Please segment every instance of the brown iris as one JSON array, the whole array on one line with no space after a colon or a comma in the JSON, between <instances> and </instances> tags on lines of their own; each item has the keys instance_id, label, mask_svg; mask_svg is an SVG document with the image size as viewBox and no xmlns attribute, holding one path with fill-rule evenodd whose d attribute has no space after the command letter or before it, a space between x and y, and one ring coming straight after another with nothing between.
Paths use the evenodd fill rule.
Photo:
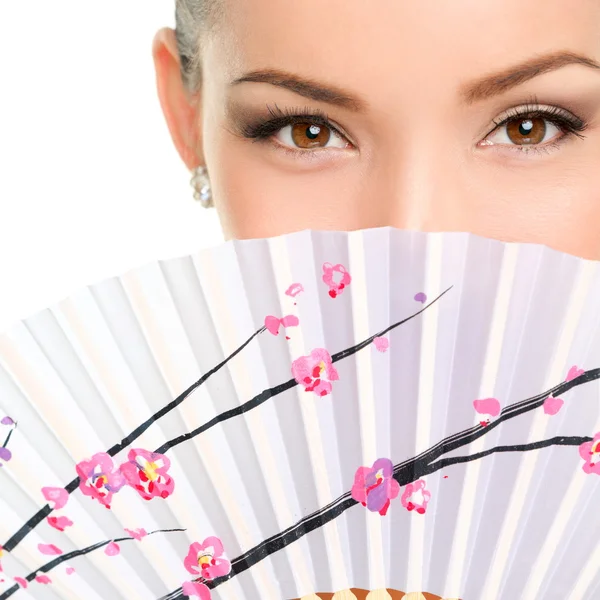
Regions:
<instances>
[{"instance_id":1,"label":"brown iris","mask_svg":"<svg viewBox=\"0 0 600 600\"><path fill-rule=\"evenodd\" d=\"M312 148L326 145L330 138L331 132L327 126L307 123L297 123L292 126L292 137L295 144L300 148Z\"/></svg>"},{"instance_id":2,"label":"brown iris","mask_svg":"<svg viewBox=\"0 0 600 600\"><path fill-rule=\"evenodd\" d=\"M507 134L509 138L514 144L521 145L538 144L543 140L546 133L546 126L545 119L541 118L535 118L531 119L517 119L510 121L507 125Z\"/></svg>"}]
</instances>

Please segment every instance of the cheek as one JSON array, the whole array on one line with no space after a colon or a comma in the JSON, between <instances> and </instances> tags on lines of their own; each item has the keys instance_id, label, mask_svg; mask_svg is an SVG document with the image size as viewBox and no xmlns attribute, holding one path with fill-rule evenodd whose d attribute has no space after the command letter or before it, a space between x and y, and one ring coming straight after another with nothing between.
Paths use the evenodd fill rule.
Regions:
<instances>
[{"instance_id":1,"label":"cheek","mask_svg":"<svg viewBox=\"0 0 600 600\"><path fill-rule=\"evenodd\" d=\"M276 156L267 148L255 143L236 140L228 143L221 142L212 146L209 166L213 193L226 239L242 239L274 236L289 232L307 229L325 229L351 230L369 226L370 214L363 200L362 180L358 174L349 173L348 165L330 164L318 169L301 167L302 162Z\"/></svg>"},{"instance_id":2,"label":"cheek","mask_svg":"<svg viewBox=\"0 0 600 600\"><path fill-rule=\"evenodd\" d=\"M499 177L485 176L478 179L477 188L468 193L470 208L468 216L463 210L465 229L487 237L509 241L539 243L560 251L590 259L600 260L600 172L590 160L583 158L564 162L558 160L552 165L540 165L536 168L503 169L498 171Z\"/></svg>"}]
</instances>

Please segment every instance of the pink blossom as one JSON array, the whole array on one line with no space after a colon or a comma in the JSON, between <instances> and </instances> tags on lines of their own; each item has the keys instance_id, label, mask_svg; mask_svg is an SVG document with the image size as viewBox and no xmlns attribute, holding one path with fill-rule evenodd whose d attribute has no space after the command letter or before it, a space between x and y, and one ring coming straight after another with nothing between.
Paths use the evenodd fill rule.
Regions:
<instances>
[{"instance_id":1,"label":"pink blossom","mask_svg":"<svg viewBox=\"0 0 600 600\"><path fill-rule=\"evenodd\" d=\"M131 449L128 454L128 462L121 465L120 470L127 483L137 491L141 497L147 500L157 497L164 499L171 495L174 489L174 481L167 472L170 467L170 461L165 455L148 451L143 449Z\"/></svg>"},{"instance_id":2,"label":"pink blossom","mask_svg":"<svg viewBox=\"0 0 600 600\"><path fill-rule=\"evenodd\" d=\"M196 542L190 545L188 554L184 560L184 565L188 572L194 575L199 575L206 580L211 580L217 577L227 575L231 570L231 562L222 557L223 553L223 546L221 540L216 537L212 536L205 539L202 543Z\"/></svg>"},{"instance_id":3,"label":"pink blossom","mask_svg":"<svg viewBox=\"0 0 600 600\"><path fill-rule=\"evenodd\" d=\"M15 583L16 581L18 585L23 588L27 588L28 586L28 582L25 578L19 577L14 577Z\"/></svg>"},{"instance_id":4,"label":"pink blossom","mask_svg":"<svg viewBox=\"0 0 600 600\"><path fill-rule=\"evenodd\" d=\"M52 544L40 544L42 543L38 544L38 549L42 554L49 555L59 555L63 553L63 551L61 550L56 546Z\"/></svg>"},{"instance_id":5,"label":"pink blossom","mask_svg":"<svg viewBox=\"0 0 600 600\"><path fill-rule=\"evenodd\" d=\"M111 541L106 547L104 551L107 556L115 556L119 554L120 553L120 549L119 545L115 542Z\"/></svg>"},{"instance_id":6,"label":"pink blossom","mask_svg":"<svg viewBox=\"0 0 600 600\"><path fill-rule=\"evenodd\" d=\"M397 481L393 477L393 465L392 461L386 458L382 458L375 461L372 467L359 467L356 472L353 486L351 492L352 497L372 512L378 512L383 516L387 513L391 500L397 497L400 491L400 487Z\"/></svg>"},{"instance_id":7,"label":"pink blossom","mask_svg":"<svg viewBox=\"0 0 600 600\"><path fill-rule=\"evenodd\" d=\"M484 416L484 418L479 422L483 426L489 424L491 417L495 417L499 415L500 411L500 404L498 400L494 398L486 398L488 399L474 400L473 403L476 412Z\"/></svg>"},{"instance_id":8,"label":"pink blossom","mask_svg":"<svg viewBox=\"0 0 600 600\"><path fill-rule=\"evenodd\" d=\"M374 345L377 350L381 352L385 352L388 349L389 345L389 341L387 338L383 337L375 337L373 340Z\"/></svg>"},{"instance_id":9,"label":"pink blossom","mask_svg":"<svg viewBox=\"0 0 600 600\"><path fill-rule=\"evenodd\" d=\"M431 493L427 490L425 490L426 482L423 480L419 480L411 484L408 484L405 488L401 498L402 505L409 511L416 510L417 513L424 514L428 503L431 497Z\"/></svg>"},{"instance_id":10,"label":"pink blossom","mask_svg":"<svg viewBox=\"0 0 600 600\"><path fill-rule=\"evenodd\" d=\"M292 283L285 292L286 295L293 297L304 291L302 284L298 283Z\"/></svg>"},{"instance_id":11,"label":"pink blossom","mask_svg":"<svg viewBox=\"0 0 600 600\"><path fill-rule=\"evenodd\" d=\"M54 510L58 510L62 508L66 505L69 498L69 494L64 488L54 487L45 487L41 490L44 496L44 497L49 503L51 502L55 505L50 507Z\"/></svg>"},{"instance_id":12,"label":"pink blossom","mask_svg":"<svg viewBox=\"0 0 600 600\"><path fill-rule=\"evenodd\" d=\"M585 473L590 474L594 473L600 475L600 432L597 432L592 441L585 442L579 446L579 452L581 457L585 462L582 468Z\"/></svg>"},{"instance_id":13,"label":"pink blossom","mask_svg":"<svg viewBox=\"0 0 600 600\"><path fill-rule=\"evenodd\" d=\"M545 414L553 415L557 414L561 407L563 406L564 402L562 399L553 397L554 396L549 396L544 402L543 407Z\"/></svg>"},{"instance_id":14,"label":"pink blossom","mask_svg":"<svg viewBox=\"0 0 600 600\"><path fill-rule=\"evenodd\" d=\"M80 479L79 488L83 494L96 499L107 508L110 508L110 504L113 494L119 491L126 482L119 470L115 468L112 458L106 453L101 452L93 455L91 459L82 461L76 465L76 469Z\"/></svg>"},{"instance_id":15,"label":"pink blossom","mask_svg":"<svg viewBox=\"0 0 600 600\"><path fill-rule=\"evenodd\" d=\"M204 583L189 581L187 581L182 584L182 590L184 595L190 597L197 597L201 600L211 600L211 595L210 590Z\"/></svg>"},{"instance_id":16,"label":"pink blossom","mask_svg":"<svg viewBox=\"0 0 600 600\"><path fill-rule=\"evenodd\" d=\"M267 316L265 319L265 326L269 332L274 335L278 335L281 326L285 327L296 326L299 324L299 319L294 315L287 315L282 318L278 318L274 316Z\"/></svg>"},{"instance_id":17,"label":"pink blossom","mask_svg":"<svg viewBox=\"0 0 600 600\"><path fill-rule=\"evenodd\" d=\"M318 396L324 396L331 393L332 389L331 381L339 380L339 376L337 371L333 365L331 357L328 351L322 348L315 348L309 356L303 356L292 362L292 373L296 381L304 386L305 391L312 392Z\"/></svg>"},{"instance_id":18,"label":"pink blossom","mask_svg":"<svg viewBox=\"0 0 600 600\"><path fill-rule=\"evenodd\" d=\"M73 525L73 522L65 516L55 517L57 516L49 516L47 519L48 524L54 528L62 532L68 527Z\"/></svg>"},{"instance_id":19,"label":"pink blossom","mask_svg":"<svg viewBox=\"0 0 600 600\"><path fill-rule=\"evenodd\" d=\"M568 382L576 378L585 373L584 369L580 369L575 365L569 369L566 379L564 381Z\"/></svg>"},{"instance_id":20,"label":"pink blossom","mask_svg":"<svg viewBox=\"0 0 600 600\"><path fill-rule=\"evenodd\" d=\"M148 535L145 529L141 528L134 530L129 529L125 528L124 530L132 537L136 540L140 541L142 538Z\"/></svg>"},{"instance_id":21,"label":"pink blossom","mask_svg":"<svg viewBox=\"0 0 600 600\"><path fill-rule=\"evenodd\" d=\"M324 263L322 267L324 273L322 278L325 284L329 286L330 289L328 293L330 297L335 298L351 283L351 277L342 264L331 265L331 263Z\"/></svg>"},{"instance_id":22,"label":"pink blossom","mask_svg":"<svg viewBox=\"0 0 600 600\"><path fill-rule=\"evenodd\" d=\"M35 577L35 581L36 581L39 583L45 584L49 584L51 583L51 579L48 576L44 575L39 575Z\"/></svg>"},{"instance_id":23,"label":"pink blossom","mask_svg":"<svg viewBox=\"0 0 600 600\"><path fill-rule=\"evenodd\" d=\"M75 569L72 567L66 567L65 571L67 575L70 575L75 572Z\"/></svg>"}]
</instances>

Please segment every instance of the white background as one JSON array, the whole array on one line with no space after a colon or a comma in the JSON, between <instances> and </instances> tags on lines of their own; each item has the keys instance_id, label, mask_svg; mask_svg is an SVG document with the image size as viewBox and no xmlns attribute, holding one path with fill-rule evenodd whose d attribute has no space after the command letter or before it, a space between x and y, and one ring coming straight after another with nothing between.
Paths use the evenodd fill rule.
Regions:
<instances>
[{"instance_id":1,"label":"white background","mask_svg":"<svg viewBox=\"0 0 600 600\"><path fill-rule=\"evenodd\" d=\"M63 298L79 288L157 259L185 255L223 240L214 209L206 210L191 198L190 175L173 148L157 97L151 51L153 34L162 26L174 27L174 0L104 0L97 2L78 0L0 0L0 331Z\"/></svg>"}]
</instances>

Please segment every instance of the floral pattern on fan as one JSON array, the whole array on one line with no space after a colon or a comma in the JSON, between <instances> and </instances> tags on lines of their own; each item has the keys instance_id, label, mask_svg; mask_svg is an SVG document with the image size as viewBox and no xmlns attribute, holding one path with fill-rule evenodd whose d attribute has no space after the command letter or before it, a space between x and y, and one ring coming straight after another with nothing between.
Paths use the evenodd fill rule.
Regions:
<instances>
[{"instance_id":1,"label":"floral pattern on fan","mask_svg":"<svg viewBox=\"0 0 600 600\"><path fill-rule=\"evenodd\" d=\"M330 394L332 390L332 386L331 382L339 379L339 375L332 363L332 359L330 354L325 348L316 348L307 356L303 356L293 361L291 370L296 381L303 386L306 392L311 392L320 397Z\"/></svg>"},{"instance_id":2,"label":"floral pattern on fan","mask_svg":"<svg viewBox=\"0 0 600 600\"><path fill-rule=\"evenodd\" d=\"M402 505L409 511L414 511L420 514L425 514L428 502L431 498L431 492L425 489L426 485L426 481L421 479L411 483L407 484L402 495L401 500Z\"/></svg>"},{"instance_id":3,"label":"floral pattern on fan","mask_svg":"<svg viewBox=\"0 0 600 600\"><path fill-rule=\"evenodd\" d=\"M328 293L331 298L335 298L340 295L343 291L351 282L351 277L350 275L343 265L339 264L333 265L330 263L323 263L323 272L322 281L330 288Z\"/></svg>"},{"instance_id":4,"label":"floral pattern on fan","mask_svg":"<svg viewBox=\"0 0 600 600\"><path fill-rule=\"evenodd\" d=\"M83 494L97 500L109 509L114 494L120 491L126 484L137 491L142 498L149 500L158 497L165 499L172 494L174 487L174 481L168 473L170 461L165 455L141 449L131 449L128 454L128 461L116 468L110 455L101 452L93 455L91 459L82 461L77 465L76 469L80 479L79 486Z\"/></svg>"},{"instance_id":5,"label":"floral pattern on fan","mask_svg":"<svg viewBox=\"0 0 600 600\"><path fill-rule=\"evenodd\" d=\"M193 575L199 576L194 580L184 582L182 586L183 593L189 597L197 597L203 600L209 600L211 596L210 590L204 582L213 580L218 577L222 577L228 575L231 570L231 562L223 557L224 550L222 542L219 538L212 536L205 539L202 543L196 542L191 544L187 555L184 560L184 565L187 571Z\"/></svg>"},{"instance_id":6,"label":"floral pattern on fan","mask_svg":"<svg viewBox=\"0 0 600 600\"><path fill-rule=\"evenodd\" d=\"M398 496L400 492L400 486L397 481L393 478L393 464L391 460L386 458L382 458L375 461L372 467L360 467L356 472L354 482L351 491L352 497L372 512L378 512L380 515L385 516L392 500Z\"/></svg>"},{"instance_id":7,"label":"floral pattern on fan","mask_svg":"<svg viewBox=\"0 0 600 600\"><path fill-rule=\"evenodd\" d=\"M391 503L404 488L400 501L408 511L424 514L431 496L422 477L452 465L480 459L477 455L440 458L445 454L460 447L466 447L489 431L519 414L542 407L545 399L561 394L578 385L600 378L600 369L584 371L574 367L568 373L567 379L544 394L515 403L500 410L497 399L478 400L475 409L482 414L497 418L453 434L419 455L396 465L388 458L379 459L370 467L358 467L352 489L325 507L305 516L294 525L251 548L232 562L222 557L223 547L220 538L212 537L192 544L183 563L188 572L197 576L166 596L164 600L174 600L186 595L208 600L214 587L260 562L268 556L293 543L308 532L319 528L336 518L346 510L360 503L370 511L385 515ZM164 452L227 420L242 415L297 384L320 397L332 393L332 382L340 378L333 363L349 356L369 345L389 331L415 317L441 298L449 289L418 312L380 331L361 343L332 355L325 348L315 348L310 355L297 358L292 364L294 379L280 386L281 390L273 394L269 388L238 407L194 430L166 442L154 452L142 449L130 449L127 461L117 468L111 457L122 449L129 447L135 438L183 401L190 392L186 392L143 424L108 452L99 452L75 465L79 477L63 488L44 488L46 498L54 503L54 507L46 506L26 523L23 528L4 545L9 552L42 520L39 516L64 506L69 493L77 489L109 509L114 495L127 485L134 488L143 499L167 498L174 492L174 482L168 472L170 464ZM34 580L44 584L50 583L50 578L44 573L69 559L103 548L106 555L115 556L120 552L119 542L139 540L146 535L186 530L157 530L146 534L144 529L128 530L130 537L107 540L57 558L24 577L13 578L21 588ZM600 431L592 438L585 436L560 437L560 445L579 446L579 454L584 459L583 472L600 474L597 461L600 454ZM335 298L350 284L350 276L342 265L325 263L323 281L328 285L330 297ZM521 445L519 451L525 452L558 444L552 439ZM268 329L266 325L257 331L228 358L234 357L257 335ZM14 594L19 588L15 586L0 594L2 600ZM63 554L59 547L44 545L51 554ZM190 390L204 382L209 375L204 375ZM488 455L498 450L492 447ZM226 359L218 368L228 364Z\"/></svg>"},{"instance_id":8,"label":"floral pattern on fan","mask_svg":"<svg viewBox=\"0 0 600 600\"><path fill-rule=\"evenodd\" d=\"M168 472L170 465L170 460L165 455L152 452L142 449L132 449L128 454L128 461L120 466L120 471L128 484L139 493L143 499L148 500L157 497L165 499L173 493L174 487L174 481Z\"/></svg>"},{"instance_id":9,"label":"floral pattern on fan","mask_svg":"<svg viewBox=\"0 0 600 600\"><path fill-rule=\"evenodd\" d=\"M579 448L579 452L584 461L583 469L585 473L592 474L592 473L600 475L600 432L595 434L592 440L584 443Z\"/></svg>"},{"instance_id":10,"label":"floral pattern on fan","mask_svg":"<svg viewBox=\"0 0 600 600\"><path fill-rule=\"evenodd\" d=\"M118 492L125 485L126 481L119 469L115 466L111 457L106 453L100 452L95 454L88 460L84 460L77 464L76 469L80 479L79 488L83 494L97 500L109 510L113 495Z\"/></svg>"}]
</instances>

